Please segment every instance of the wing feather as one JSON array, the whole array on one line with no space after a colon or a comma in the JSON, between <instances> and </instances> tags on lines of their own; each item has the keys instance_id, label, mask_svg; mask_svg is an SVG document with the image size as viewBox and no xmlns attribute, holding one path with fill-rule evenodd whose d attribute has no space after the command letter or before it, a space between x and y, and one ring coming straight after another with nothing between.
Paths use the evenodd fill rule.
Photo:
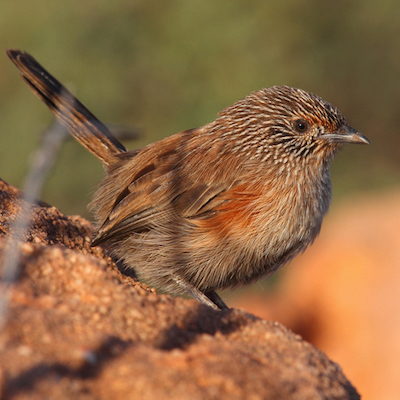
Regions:
<instances>
[{"instance_id":1,"label":"wing feather","mask_svg":"<svg viewBox=\"0 0 400 400\"><path fill-rule=\"evenodd\" d=\"M186 220L190 225L190 220L208 218L215 214L215 208L227 201L224 194L235 186L236 182L229 182L224 175L218 176L196 168L182 157L182 143L172 137L167 140L176 140L173 150L156 152L156 148L146 148L133 159L130 166L125 163L120 167L125 169L120 171L117 166L112 172L116 180L121 179L131 167L132 173L125 185L119 185L120 191L114 194L115 202L105 215L106 217L93 240L92 245L97 245L109 239L119 239L131 234L142 234L152 229L158 229L162 226L168 229L168 224L176 218ZM172 146L163 146L164 150Z\"/></svg>"}]
</instances>

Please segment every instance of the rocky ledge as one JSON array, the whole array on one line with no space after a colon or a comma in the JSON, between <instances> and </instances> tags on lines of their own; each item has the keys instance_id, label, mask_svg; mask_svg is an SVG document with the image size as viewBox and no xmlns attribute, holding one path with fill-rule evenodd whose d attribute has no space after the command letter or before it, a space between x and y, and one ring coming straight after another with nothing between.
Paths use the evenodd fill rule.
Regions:
<instances>
[{"instance_id":1,"label":"rocky ledge","mask_svg":"<svg viewBox=\"0 0 400 400\"><path fill-rule=\"evenodd\" d=\"M148 400L189 399L249 399L359 399L359 395L337 366L320 351L278 323L263 320L238 309L217 312L192 300L161 295L133 278L122 274L102 248L90 248L91 224L81 217L64 215L54 207L39 202L33 209L30 227L21 244L21 265L18 279L9 290L9 303L6 323L0 334L0 397L4 399L144 399ZM19 191L0 180L0 257L4 254L13 225L22 203Z\"/></svg>"}]
</instances>

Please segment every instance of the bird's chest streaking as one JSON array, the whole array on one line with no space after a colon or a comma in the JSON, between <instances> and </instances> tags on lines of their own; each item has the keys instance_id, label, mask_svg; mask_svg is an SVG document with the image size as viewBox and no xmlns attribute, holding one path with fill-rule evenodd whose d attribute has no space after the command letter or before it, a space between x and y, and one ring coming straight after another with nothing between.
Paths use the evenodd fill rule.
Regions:
<instances>
[{"instance_id":1,"label":"bird's chest streaking","mask_svg":"<svg viewBox=\"0 0 400 400\"><path fill-rule=\"evenodd\" d=\"M307 247L319 233L323 217L328 209L331 197L331 186L328 171L324 168L310 174L303 172L301 178L291 174L278 179L267 179L261 184L242 184L225 193L227 201L221 204L213 215L208 218L192 221L196 227L189 237L192 248L197 247L198 258L191 260L188 271L196 271L189 278L205 290L210 282L214 287L223 288L251 282L263 276L269 275Z\"/></svg>"}]
</instances>

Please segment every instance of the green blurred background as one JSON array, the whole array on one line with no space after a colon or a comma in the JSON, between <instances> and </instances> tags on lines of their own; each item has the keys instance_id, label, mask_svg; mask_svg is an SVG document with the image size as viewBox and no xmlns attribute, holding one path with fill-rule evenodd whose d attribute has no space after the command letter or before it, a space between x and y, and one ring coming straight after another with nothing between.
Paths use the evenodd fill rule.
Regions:
<instances>
[{"instance_id":1,"label":"green blurred background","mask_svg":"<svg viewBox=\"0 0 400 400\"><path fill-rule=\"evenodd\" d=\"M369 147L348 146L334 162L332 173L335 200L356 191L375 190L397 184L400 177L400 159L398 155L400 114L400 3L395 0L372 1L368 0L341 1L303 0L282 1L228 0L129 0L60 0L16 0L0 2L0 177L19 187L27 170L29 155L52 120L52 116L44 105L34 97L4 53L5 48L18 48L29 52L70 89L97 116L105 123L116 123L142 129L143 137L137 142L125 143L130 150L185 129L202 125L213 120L218 111L257 89L282 84L296 86L319 95L339 108L353 125L371 139ZM71 141L65 145L42 198L69 214L77 213L87 216L86 205L95 186L103 174L101 164L76 143Z\"/></svg>"},{"instance_id":2,"label":"green blurred background","mask_svg":"<svg viewBox=\"0 0 400 400\"><path fill-rule=\"evenodd\" d=\"M333 210L324 226L329 224L349 202L357 209L341 221L340 230L349 230L349 216L358 215L358 207L367 194L399 187L400 177L400 112L400 2L396 0L329 0L217 0L57 0L0 0L0 178L20 187L29 164L29 158L44 131L53 122L48 108L35 98L4 53L8 47L28 51L75 94L102 122L135 127L144 132L140 140L124 144L131 150L177 132L202 125L215 119L217 112L253 91L265 87L284 84L299 87L319 95L339 108L351 123L371 140L371 146L347 146L333 163L332 178L334 189ZM80 214L90 218L86 206L97 183L103 175L101 164L77 143L69 141L63 148L41 199L69 214ZM381 237L373 237L360 254L376 246L379 271L398 270L398 247L384 248L383 244L397 235L386 228L393 216L381 217L382 209L373 208L368 217L361 213L360 218L371 218L370 231L374 233L377 222L372 216L382 220L385 230ZM366 300L352 304L355 315L371 312L369 301L376 293L368 286ZM365 261L351 291L358 293L357 284L368 271ZM267 284L260 283L242 291L263 292ZM345 252L342 259L351 264L350 273L357 271L357 265ZM389 340L380 333L369 348ZM370 375L366 374L365 383L376 380L372 361ZM366 330L354 331L358 341L368 336ZM354 360L354 339L346 351ZM329 243L334 234L325 240L321 237L311 251L319 244ZM392 263L380 263L389 252L393 257ZM324 264L320 252L313 259L313 263ZM387 321L397 321L398 307ZM382 324L382 332L397 332ZM351 367L338 356L337 360L351 371ZM322 286L336 279L328 278L316 286ZM380 327L380 322L374 319L369 326ZM340 334L333 342L344 343ZM351 372L357 382L362 381L355 372ZM338 283L336 292L347 286ZM387 281L397 283L398 279L394 276ZM344 243L336 249L339 257ZM398 333L393 345L398 349ZM365 356L360 358L363 370ZM228 291L228 304L233 300ZM378 310L388 309L386 304Z\"/></svg>"}]
</instances>

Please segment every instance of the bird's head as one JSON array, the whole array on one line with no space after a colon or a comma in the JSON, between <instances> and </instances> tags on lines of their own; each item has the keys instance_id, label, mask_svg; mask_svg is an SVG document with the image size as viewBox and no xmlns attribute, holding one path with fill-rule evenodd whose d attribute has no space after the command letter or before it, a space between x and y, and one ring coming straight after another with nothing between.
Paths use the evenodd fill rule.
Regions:
<instances>
[{"instance_id":1,"label":"bird's head","mask_svg":"<svg viewBox=\"0 0 400 400\"><path fill-rule=\"evenodd\" d=\"M252 159L272 162L278 164L292 164L301 161L310 162L311 160L330 161L335 152L345 143L369 144L368 139L362 134L348 125L344 116L339 110L319 97L299 89L286 86L276 86L254 92L221 112L217 120L222 124L221 137L232 139L232 150L237 153L241 153Z\"/></svg>"}]
</instances>

